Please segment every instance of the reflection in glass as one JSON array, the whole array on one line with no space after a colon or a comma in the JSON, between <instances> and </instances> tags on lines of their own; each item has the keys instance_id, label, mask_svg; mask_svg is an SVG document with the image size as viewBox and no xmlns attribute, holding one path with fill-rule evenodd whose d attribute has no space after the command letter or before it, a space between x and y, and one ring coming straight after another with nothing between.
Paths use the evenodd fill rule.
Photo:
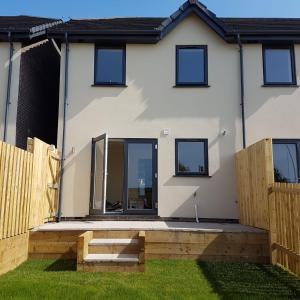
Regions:
<instances>
[{"instance_id":1,"label":"reflection in glass","mask_svg":"<svg viewBox=\"0 0 300 300\"><path fill-rule=\"evenodd\" d=\"M142 209L153 209L152 205L153 185L152 179L153 173L152 161L153 157L152 158L153 145L149 143L129 143L128 146L128 188L128 209L132 210L135 209L137 210Z\"/></svg>"},{"instance_id":2,"label":"reflection in glass","mask_svg":"<svg viewBox=\"0 0 300 300\"><path fill-rule=\"evenodd\" d=\"M297 153L297 149L296 144L273 144L274 171L275 177L275 181L278 182L294 183L298 183L298 170Z\"/></svg>"},{"instance_id":3,"label":"reflection in glass","mask_svg":"<svg viewBox=\"0 0 300 300\"><path fill-rule=\"evenodd\" d=\"M96 74L96 83L106 83L111 84L109 83L122 84L123 82L123 49L97 49Z\"/></svg>"},{"instance_id":4,"label":"reflection in glass","mask_svg":"<svg viewBox=\"0 0 300 300\"><path fill-rule=\"evenodd\" d=\"M93 208L102 210L103 209L103 205L104 183L104 174L105 152L105 141L104 139L95 143L95 154L94 152L95 157L94 186L94 195Z\"/></svg>"},{"instance_id":5,"label":"reflection in glass","mask_svg":"<svg viewBox=\"0 0 300 300\"><path fill-rule=\"evenodd\" d=\"M205 64L204 49L178 49L178 77L177 79L178 83L204 83L205 79Z\"/></svg>"},{"instance_id":6,"label":"reflection in glass","mask_svg":"<svg viewBox=\"0 0 300 300\"><path fill-rule=\"evenodd\" d=\"M292 66L290 49L265 49L265 75L266 83L292 83L293 79L292 72Z\"/></svg>"},{"instance_id":7,"label":"reflection in glass","mask_svg":"<svg viewBox=\"0 0 300 300\"><path fill-rule=\"evenodd\" d=\"M202 142L178 142L178 164L177 168L180 173L204 173L206 172L205 165L205 154L204 143Z\"/></svg>"}]
</instances>

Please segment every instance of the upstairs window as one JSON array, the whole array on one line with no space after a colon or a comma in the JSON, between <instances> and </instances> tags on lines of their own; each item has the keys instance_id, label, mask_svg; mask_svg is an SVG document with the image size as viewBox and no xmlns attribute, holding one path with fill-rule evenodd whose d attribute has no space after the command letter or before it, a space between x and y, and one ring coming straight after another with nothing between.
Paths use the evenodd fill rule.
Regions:
<instances>
[{"instance_id":1,"label":"upstairs window","mask_svg":"<svg viewBox=\"0 0 300 300\"><path fill-rule=\"evenodd\" d=\"M275 47L273 46L269 47L267 46L263 48L264 68L264 85L296 85L295 63L294 54L294 48L291 46Z\"/></svg>"},{"instance_id":2,"label":"upstairs window","mask_svg":"<svg viewBox=\"0 0 300 300\"><path fill-rule=\"evenodd\" d=\"M176 176L208 176L208 139L176 139L175 143L176 145Z\"/></svg>"},{"instance_id":3,"label":"upstairs window","mask_svg":"<svg viewBox=\"0 0 300 300\"><path fill-rule=\"evenodd\" d=\"M300 140L273 140L273 152L274 170L275 182L294 183L298 183L300 178L300 167L299 169L300 163Z\"/></svg>"},{"instance_id":4,"label":"upstairs window","mask_svg":"<svg viewBox=\"0 0 300 300\"><path fill-rule=\"evenodd\" d=\"M208 81L207 76L207 46L176 46L176 86L197 86L201 85L203 86L207 85Z\"/></svg>"},{"instance_id":5,"label":"upstairs window","mask_svg":"<svg viewBox=\"0 0 300 300\"><path fill-rule=\"evenodd\" d=\"M125 51L125 47L96 47L95 52L95 85L125 85L125 75L126 71L125 68L126 64Z\"/></svg>"}]
</instances>

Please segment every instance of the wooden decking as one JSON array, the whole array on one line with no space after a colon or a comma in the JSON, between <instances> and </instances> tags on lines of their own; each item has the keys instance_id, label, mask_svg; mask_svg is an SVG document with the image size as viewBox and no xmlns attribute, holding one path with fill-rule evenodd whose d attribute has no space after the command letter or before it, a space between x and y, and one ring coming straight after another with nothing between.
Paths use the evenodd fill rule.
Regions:
<instances>
[{"instance_id":1,"label":"wooden decking","mask_svg":"<svg viewBox=\"0 0 300 300\"><path fill-rule=\"evenodd\" d=\"M87 231L93 231L95 235L100 238L107 238L124 239L132 238L137 235L140 230L145 231L145 259L187 259L212 261L239 261L261 263L269 263L268 236L266 231L251 227L235 224L199 223L171 222L116 222L100 221L98 222L62 222L57 224L49 223L39 227L35 230L30 232L29 249L29 257L34 258L59 258L76 259L77 255L77 241L79 236Z\"/></svg>"}]
</instances>

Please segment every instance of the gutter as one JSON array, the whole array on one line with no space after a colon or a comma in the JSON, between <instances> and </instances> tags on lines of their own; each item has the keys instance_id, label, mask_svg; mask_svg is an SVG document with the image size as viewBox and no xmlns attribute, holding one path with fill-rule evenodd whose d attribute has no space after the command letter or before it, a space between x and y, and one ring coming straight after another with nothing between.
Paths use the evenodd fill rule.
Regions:
<instances>
[{"instance_id":1,"label":"gutter","mask_svg":"<svg viewBox=\"0 0 300 300\"><path fill-rule=\"evenodd\" d=\"M65 51L65 63L64 84L64 103L63 120L63 124L62 145L61 164L60 183L59 196L58 211L57 218L57 222L61 222L62 204L63 201L62 194L64 180L64 176L65 154L65 150L66 128L66 119L68 103L67 101L68 95L68 77L69 55L69 47L68 34L69 33L65 32L65 42L66 46Z\"/></svg>"},{"instance_id":2,"label":"gutter","mask_svg":"<svg viewBox=\"0 0 300 300\"><path fill-rule=\"evenodd\" d=\"M240 35L241 34L237 34L237 39L239 47L240 65L240 93L241 101L240 106L241 104L242 123L242 127L243 143L243 149L247 148L246 147L246 134L245 107L245 97L244 78L244 65L243 46L241 42Z\"/></svg>"},{"instance_id":3,"label":"gutter","mask_svg":"<svg viewBox=\"0 0 300 300\"><path fill-rule=\"evenodd\" d=\"M11 87L12 69L12 61L14 49L13 48L12 35L10 31L8 33L8 38L10 45L9 54L9 58L8 77L7 83L6 100L5 114L4 123L4 128L3 141L6 142L7 138L8 117L9 113L9 107L11 103L10 99Z\"/></svg>"}]
</instances>

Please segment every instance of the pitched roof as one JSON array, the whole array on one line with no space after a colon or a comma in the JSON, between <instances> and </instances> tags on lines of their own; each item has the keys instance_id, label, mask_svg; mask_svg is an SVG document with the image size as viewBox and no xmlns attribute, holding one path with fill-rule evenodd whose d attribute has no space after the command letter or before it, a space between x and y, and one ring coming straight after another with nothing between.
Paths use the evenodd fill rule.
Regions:
<instances>
[{"instance_id":1,"label":"pitched roof","mask_svg":"<svg viewBox=\"0 0 300 300\"><path fill-rule=\"evenodd\" d=\"M134 18L118 18L96 19L72 19L65 23L59 25L55 27L52 31L56 32L65 31L71 32L88 31L133 31L158 31L162 23L166 18L150 18L136 17Z\"/></svg>"},{"instance_id":2,"label":"pitched roof","mask_svg":"<svg viewBox=\"0 0 300 300\"><path fill-rule=\"evenodd\" d=\"M30 16L21 15L19 16L0 16L0 31L25 32L29 32L32 27L40 26L40 25L57 22L59 20L51 18L34 17Z\"/></svg>"},{"instance_id":3,"label":"pitched roof","mask_svg":"<svg viewBox=\"0 0 300 300\"><path fill-rule=\"evenodd\" d=\"M266 40L270 40L279 42L286 41L300 42L300 19L266 18L219 18L204 5L196 0L188 0L174 13L169 18L123 18L101 19L91 19L71 20L48 30L49 35L63 40L63 33L68 32L70 41L89 42L113 42L140 43L156 43L163 38L179 24L184 18L192 13L196 15L226 41L235 43L237 40L237 34L240 34L242 42L262 42Z\"/></svg>"},{"instance_id":4,"label":"pitched roof","mask_svg":"<svg viewBox=\"0 0 300 300\"><path fill-rule=\"evenodd\" d=\"M56 25L63 22L61 20L50 18L35 17L29 16L19 15L21 16L0 16L0 42L17 41L22 42L34 39L39 41L41 38L46 36L46 29Z\"/></svg>"},{"instance_id":5,"label":"pitched roof","mask_svg":"<svg viewBox=\"0 0 300 300\"><path fill-rule=\"evenodd\" d=\"M227 32L239 32L240 34L253 33L286 33L284 34L291 33L300 33L300 18L219 18L220 21L222 21Z\"/></svg>"}]
</instances>

